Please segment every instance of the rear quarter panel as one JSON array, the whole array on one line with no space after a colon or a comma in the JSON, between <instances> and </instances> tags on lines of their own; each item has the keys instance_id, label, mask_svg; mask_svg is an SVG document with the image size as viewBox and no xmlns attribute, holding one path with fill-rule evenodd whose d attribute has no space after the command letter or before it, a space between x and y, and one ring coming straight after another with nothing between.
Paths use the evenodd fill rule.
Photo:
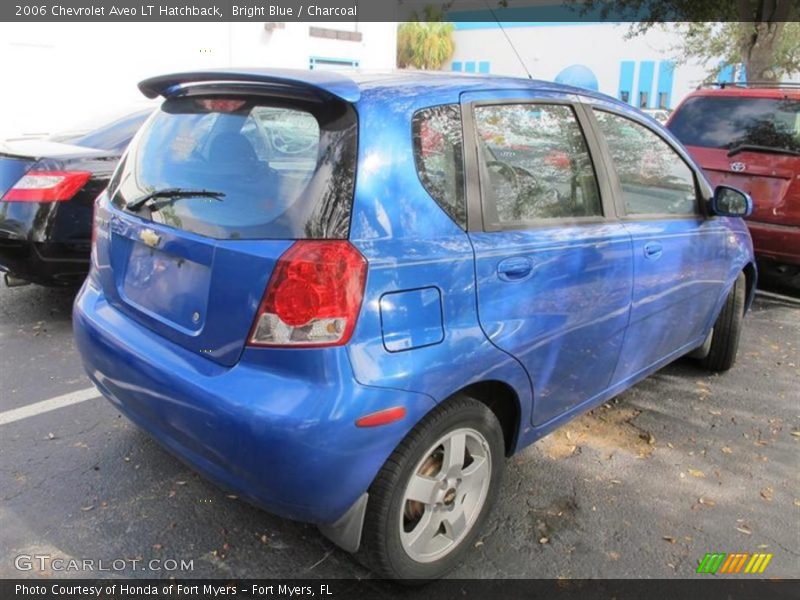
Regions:
<instances>
[{"instance_id":1,"label":"rear quarter panel","mask_svg":"<svg viewBox=\"0 0 800 600\"><path fill-rule=\"evenodd\" d=\"M362 384L425 393L438 403L471 383L492 380L502 381L514 389L520 401L521 424L529 424L532 396L529 378L517 360L491 344L478 323L473 250L467 235L430 197L419 180L413 160L411 117L420 107L459 102L456 91L436 97L426 96L424 104L417 104L412 90L399 89L393 98L364 94L357 107L359 118L359 163L350 238L370 263L360 318L349 346L349 354L356 379ZM381 307L390 298L410 298L408 305L397 307L401 314L382 320ZM441 308L441 334L436 334L435 310L420 303L423 298L437 299L430 289L437 290ZM404 323L404 337L426 341L407 349L400 348L390 340L396 339L398 323Z\"/></svg>"}]
</instances>

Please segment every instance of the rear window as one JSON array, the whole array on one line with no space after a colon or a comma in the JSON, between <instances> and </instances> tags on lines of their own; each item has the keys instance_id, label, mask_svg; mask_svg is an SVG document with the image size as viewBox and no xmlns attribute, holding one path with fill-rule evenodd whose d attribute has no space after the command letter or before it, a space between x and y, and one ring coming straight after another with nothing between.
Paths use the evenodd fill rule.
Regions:
<instances>
[{"instance_id":1,"label":"rear window","mask_svg":"<svg viewBox=\"0 0 800 600\"><path fill-rule=\"evenodd\" d=\"M166 225L217 239L345 239L348 234L355 176L356 146L356 116L351 106L342 102L271 101L260 97L230 97L190 96L166 100L156 114L145 126L114 179L120 182L112 199L116 206L136 211L141 216ZM142 204L141 199L157 192L163 192ZM181 194L169 195L169 190L180 190Z\"/></svg>"},{"instance_id":2,"label":"rear window","mask_svg":"<svg viewBox=\"0 0 800 600\"><path fill-rule=\"evenodd\" d=\"M59 136L54 137L66 142L76 145L97 149L123 151L137 131L146 120L151 111L147 110L135 113L106 124L85 134L73 137Z\"/></svg>"},{"instance_id":3,"label":"rear window","mask_svg":"<svg viewBox=\"0 0 800 600\"><path fill-rule=\"evenodd\" d=\"M668 127L684 145L729 149L744 145L751 145L800 152L800 101L786 98L778 99L731 97L716 96L712 97L696 97L688 99L673 116Z\"/></svg>"}]
</instances>

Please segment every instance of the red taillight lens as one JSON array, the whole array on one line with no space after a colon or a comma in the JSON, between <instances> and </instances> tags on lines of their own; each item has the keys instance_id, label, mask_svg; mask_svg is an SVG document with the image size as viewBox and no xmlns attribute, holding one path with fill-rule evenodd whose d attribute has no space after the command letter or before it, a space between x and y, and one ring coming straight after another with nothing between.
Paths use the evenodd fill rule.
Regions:
<instances>
[{"instance_id":1,"label":"red taillight lens","mask_svg":"<svg viewBox=\"0 0 800 600\"><path fill-rule=\"evenodd\" d=\"M91 172L79 171L62 171L30 170L3 196L2 201L31 202L50 202L70 200L86 183L91 176Z\"/></svg>"},{"instance_id":2,"label":"red taillight lens","mask_svg":"<svg viewBox=\"0 0 800 600\"><path fill-rule=\"evenodd\" d=\"M346 344L352 335L361 305L367 270L367 264L363 256L348 241L297 241L281 256L271 277L253 326L249 341L252 346L332 346Z\"/></svg>"},{"instance_id":3,"label":"red taillight lens","mask_svg":"<svg viewBox=\"0 0 800 600\"><path fill-rule=\"evenodd\" d=\"M101 224L101 219L98 213L99 204L108 196L105 190L94 200L93 205L92 227L91 232L91 252L90 256L91 260L91 264L94 268L98 266L97 255L97 236L98 228Z\"/></svg>"},{"instance_id":4,"label":"red taillight lens","mask_svg":"<svg viewBox=\"0 0 800 600\"><path fill-rule=\"evenodd\" d=\"M394 407L366 415L357 419L355 423L357 427L375 427L389 424L404 418L406 414L406 409L401 406L397 407Z\"/></svg>"},{"instance_id":5,"label":"red taillight lens","mask_svg":"<svg viewBox=\"0 0 800 600\"><path fill-rule=\"evenodd\" d=\"M246 100L224 99L201 99L197 101L200 106L206 110L212 112L218 112L229 113L234 112L246 104Z\"/></svg>"}]
</instances>

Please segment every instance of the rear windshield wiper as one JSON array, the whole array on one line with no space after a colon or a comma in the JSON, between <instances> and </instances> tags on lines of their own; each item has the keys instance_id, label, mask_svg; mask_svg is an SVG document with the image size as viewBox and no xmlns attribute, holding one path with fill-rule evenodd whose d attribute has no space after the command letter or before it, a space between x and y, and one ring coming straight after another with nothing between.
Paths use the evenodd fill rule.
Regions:
<instances>
[{"instance_id":1,"label":"rear windshield wiper","mask_svg":"<svg viewBox=\"0 0 800 600\"><path fill-rule=\"evenodd\" d=\"M173 200L181 198L200 197L211 198L220 201L226 194L222 192L204 189L170 188L158 190L125 204L125 209L132 211L137 211L150 201L158 198Z\"/></svg>"},{"instance_id":2,"label":"rear windshield wiper","mask_svg":"<svg viewBox=\"0 0 800 600\"><path fill-rule=\"evenodd\" d=\"M750 144L740 144L735 146L728 151L727 156L730 157L745 151L750 151L780 154L785 154L795 156L800 156L800 151L791 150L791 149L775 147Z\"/></svg>"}]
</instances>

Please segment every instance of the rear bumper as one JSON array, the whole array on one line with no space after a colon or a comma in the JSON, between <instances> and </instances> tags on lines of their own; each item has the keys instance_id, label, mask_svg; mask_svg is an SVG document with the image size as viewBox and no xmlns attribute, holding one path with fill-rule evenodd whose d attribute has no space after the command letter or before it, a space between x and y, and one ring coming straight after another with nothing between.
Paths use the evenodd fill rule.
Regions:
<instances>
[{"instance_id":1,"label":"rear bumper","mask_svg":"<svg viewBox=\"0 0 800 600\"><path fill-rule=\"evenodd\" d=\"M89 269L90 253L89 242L79 245L71 244L45 243L11 240L0 238L0 271L4 271L25 280L44 285L57 286L78 286L85 277Z\"/></svg>"},{"instance_id":2,"label":"rear bumper","mask_svg":"<svg viewBox=\"0 0 800 600\"><path fill-rule=\"evenodd\" d=\"M166 448L220 486L273 513L288 518L319 524L333 524L368 488L383 463L412 426L433 407L433 400L423 394L360 385L354 381L345 349L315 350L246 349L238 365L228 368L182 348L131 321L107 303L103 294L87 282L76 299L73 317L76 342L88 374L100 390L121 412L160 441ZM356 428L353 421L361 415L397 405L406 406L407 418L384 427Z\"/></svg>"},{"instance_id":3,"label":"rear bumper","mask_svg":"<svg viewBox=\"0 0 800 600\"><path fill-rule=\"evenodd\" d=\"M771 224L752 221L747 222L753 242L754 252L758 258L767 259L786 264L800 265L800 227L795 226Z\"/></svg>"},{"instance_id":4,"label":"rear bumper","mask_svg":"<svg viewBox=\"0 0 800 600\"><path fill-rule=\"evenodd\" d=\"M91 206L87 209L80 201L43 203L4 202L0 222L0 270L8 272L22 279L44 285L78 285L85 277L89 268L91 245Z\"/></svg>"}]
</instances>

